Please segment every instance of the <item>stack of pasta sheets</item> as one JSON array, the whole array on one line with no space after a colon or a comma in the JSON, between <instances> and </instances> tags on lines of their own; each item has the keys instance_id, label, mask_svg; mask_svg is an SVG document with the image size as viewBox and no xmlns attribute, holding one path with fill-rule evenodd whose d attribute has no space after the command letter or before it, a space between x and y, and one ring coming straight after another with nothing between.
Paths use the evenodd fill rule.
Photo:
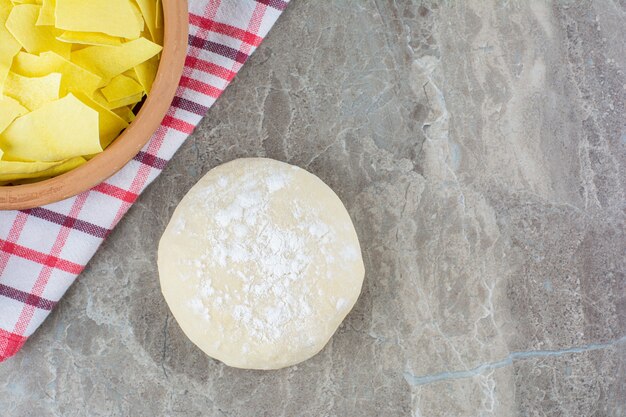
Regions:
<instances>
[{"instance_id":1,"label":"stack of pasta sheets","mask_svg":"<svg viewBox=\"0 0 626 417\"><path fill-rule=\"evenodd\" d=\"M0 185L28 183L55 176L77 167L105 149L135 118L133 110L150 91L157 72L163 39L163 21L162 8L159 0L0 0Z\"/></svg>"}]
</instances>

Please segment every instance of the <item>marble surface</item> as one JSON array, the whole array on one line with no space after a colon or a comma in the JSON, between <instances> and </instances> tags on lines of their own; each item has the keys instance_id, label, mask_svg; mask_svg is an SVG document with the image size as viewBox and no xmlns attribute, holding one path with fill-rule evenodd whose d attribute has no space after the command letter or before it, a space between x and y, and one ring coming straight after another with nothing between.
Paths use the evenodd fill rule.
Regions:
<instances>
[{"instance_id":1,"label":"marble surface","mask_svg":"<svg viewBox=\"0 0 626 417\"><path fill-rule=\"evenodd\" d=\"M294 0L268 38L159 179L138 201L49 319L16 357L0 366L0 415L5 416L356 416L622 416L626 414L626 126L626 4L622 0L490 1ZM177 202L202 174L220 163L243 156L266 156L296 164L318 175L338 192L351 213L362 241L367 272L363 293L354 310L321 354L298 366L274 372L236 370L209 359L185 338L160 296L155 263L156 244Z\"/></svg>"}]
</instances>

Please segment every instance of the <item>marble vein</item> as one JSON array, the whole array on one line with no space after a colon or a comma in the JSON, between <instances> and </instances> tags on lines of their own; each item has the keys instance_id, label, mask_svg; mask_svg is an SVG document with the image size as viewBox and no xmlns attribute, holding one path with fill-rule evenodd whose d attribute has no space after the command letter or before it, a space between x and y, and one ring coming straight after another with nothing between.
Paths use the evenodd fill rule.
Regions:
<instances>
[{"instance_id":1,"label":"marble vein","mask_svg":"<svg viewBox=\"0 0 626 417\"><path fill-rule=\"evenodd\" d=\"M575 354L604 349L620 344L626 343L626 335L618 339L610 342L602 343L593 343L577 347L555 350L545 350L523 351L512 352L505 358L499 361L486 363L482 364L471 369L460 371L450 371L427 375L420 376L416 376L406 370L403 375L407 383L412 386L420 386L445 381L470 378L480 375L492 370L505 367L512 365L516 361L538 358L549 357L556 357L571 354Z\"/></svg>"}]
</instances>

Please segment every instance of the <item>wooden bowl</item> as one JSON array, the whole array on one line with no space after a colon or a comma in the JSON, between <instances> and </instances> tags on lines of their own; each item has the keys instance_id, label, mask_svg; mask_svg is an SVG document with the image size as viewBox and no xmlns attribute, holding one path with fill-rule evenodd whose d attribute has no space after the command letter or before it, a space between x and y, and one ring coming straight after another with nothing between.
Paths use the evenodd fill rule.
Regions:
<instances>
[{"instance_id":1,"label":"wooden bowl","mask_svg":"<svg viewBox=\"0 0 626 417\"><path fill-rule=\"evenodd\" d=\"M63 200L90 189L113 175L134 157L149 140L160 125L170 106L176 92L184 66L188 41L188 17L187 0L163 0L164 24L164 46L158 72L151 91L134 121L105 151L81 166L66 173L50 179L26 185L0 186L0 210L15 210L32 208Z\"/></svg>"}]
</instances>

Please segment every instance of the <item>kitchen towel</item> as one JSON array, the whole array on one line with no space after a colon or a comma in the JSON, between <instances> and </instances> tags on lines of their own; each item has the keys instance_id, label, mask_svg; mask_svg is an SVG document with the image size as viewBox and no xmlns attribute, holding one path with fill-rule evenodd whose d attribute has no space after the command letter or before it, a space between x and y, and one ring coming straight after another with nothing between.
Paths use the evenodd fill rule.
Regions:
<instances>
[{"instance_id":1,"label":"kitchen towel","mask_svg":"<svg viewBox=\"0 0 626 417\"><path fill-rule=\"evenodd\" d=\"M23 211L0 211L0 362L17 353L27 339L42 323L94 254L99 246L147 186L160 174L167 162L193 130L261 42L290 0L189 0L189 40L185 67L176 96L160 127L140 153L116 175L96 187L73 198L47 206Z\"/></svg>"}]
</instances>

